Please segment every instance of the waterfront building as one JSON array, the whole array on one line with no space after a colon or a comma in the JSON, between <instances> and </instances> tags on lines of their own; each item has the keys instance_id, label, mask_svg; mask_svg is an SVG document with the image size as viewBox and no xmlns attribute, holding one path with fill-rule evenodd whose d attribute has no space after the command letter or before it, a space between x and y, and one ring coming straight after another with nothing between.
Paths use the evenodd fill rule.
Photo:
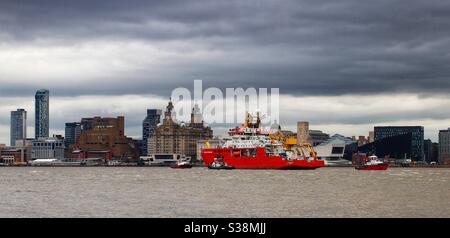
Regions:
<instances>
[{"instance_id":1,"label":"waterfront building","mask_svg":"<svg viewBox=\"0 0 450 238\"><path fill-rule=\"evenodd\" d=\"M16 157L13 155L3 155L3 151L0 151L1 155L0 153L0 164L3 165L14 165L16 162Z\"/></svg>"},{"instance_id":2,"label":"waterfront building","mask_svg":"<svg viewBox=\"0 0 450 238\"><path fill-rule=\"evenodd\" d=\"M64 140L59 137L54 137L48 138L40 137L40 138L33 140L32 145L31 158L32 160L41 159L55 159L60 160L64 159Z\"/></svg>"},{"instance_id":3,"label":"waterfront building","mask_svg":"<svg viewBox=\"0 0 450 238\"><path fill-rule=\"evenodd\" d=\"M440 130L439 133L439 147L438 160L440 164L450 164L450 128L446 129L448 130Z\"/></svg>"},{"instance_id":4,"label":"waterfront building","mask_svg":"<svg viewBox=\"0 0 450 238\"><path fill-rule=\"evenodd\" d=\"M31 159L32 146L34 138L26 138L28 139L20 140L16 141L16 146L15 148L21 149L22 154L23 153L21 158L21 162L26 162Z\"/></svg>"},{"instance_id":5,"label":"waterfront building","mask_svg":"<svg viewBox=\"0 0 450 238\"><path fill-rule=\"evenodd\" d=\"M73 162L78 161L76 162L83 161L90 161L107 163L109 161L113 161L113 158L112 151L108 150L78 150L78 149L72 151L66 155L66 161L71 161Z\"/></svg>"},{"instance_id":6,"label":"waterfront building","mask_svg":"<svg viewBox=\"0 0 450 238\"><path fill-rule=\"evenodd\" d=\"M0 150L0 163L11 165L20 164L24 164L31 159L31 149L32 147L28 140L18 140L16 146L12 147L1 147ZM22 142L25 142L25 146L23 146Z\"/></svg>"},{"instance_id":7,"label":"waterfront building","mask_svg":"<svg viewBox=\"0 0 450 238\"><path fill-rule=\"evenodd\" d=\"M318 130L309 130L309 138L308 143L314 146L318 145L330 139L330 138L329 134L323 133L322 131Z\"/></svg>"},{"instance_id":8,"label":"waterfront building","mask_svg":"<svg viewBox=\"0 0 450 238\"><path fill-rule=\"evenodd\" d=\"M23 164L27 162L27 161L31 159L31 155L32 141L33 139L24 139L20 140L16 140L16 146L12 146L8 147L5 145L0 145L0 163L11 165L16 164Z\"/></svg>"},{"instance_id":9,"label":"waterfront building","mask_svg":"<svg viewBox=\"0 0 450 238\"><path fill-rule=\"evenodd\" d=\"M35 138L37 139L41 137L48 138L49 136L49 91L45 89L41 89L36 92L35 99Z\"/></svg>"},{"instance_id":10,"label":"waterfront building","mask_svg":"<svg viewBox=\"0 0 450 238\"><path fill-rule=\"evenodd\" d=\"M197 142L200 140L205 140L212 139L213 135L212 129L204 124L203 120L200 120L200 117L196 116L196 111L195 106L192 110L191 117L191 123L184 123L180 124L176 123L172 113L173 105L170 100L164 115L163 123L157 127L154 136L149 139L148 146L148 155L161 154L166 154L168 155L177 154L189 157L194 160L197 156Z\"/></svg>"},{"instance_id":11,"label":"waterfront building","mask_svg":"<svg viewBox=\"0 0 450 238\"><path fill-rule=\"evenodd\" d=\"M374 142L375 138L374 131L370 131L369 134L368 139L368 143L370 143Z\"/></svg>"},{"instance_id":12,"label":"waterfront building","mask_svg":"<svg viewBox=\"0 0 450 238\"><path fill-rule=\"evenodd\" d=\"M319 145L320 144L324 142L330 138L329 134L323 133L322 131L318 130L310 130L309 127L309 122L303 121L297 123L297 142L299 145L307 143L312 145L313 146Z\"/></svg>"},{"instance_id":13,"label":"waterfront building","mask_svg":"<svg viewBox=\"0 0 450 238\"><path fill-rule=\"evenodd\" d=\"M342 165L349 164L349 160L344 160L345 157L346 147L354 143L355 143L352 139L339 134L335 134L327 140L320 144L315 146L314 149L316 152L319 159L325 160L327 165L333 164L334 165Z\"/></svg>"},{"instance_id":14,"label":"waterfront building","mask_svg":"<svg viewBox=\"0 0 450 238\"><path fill-rule=\"evenodd\" d=\"M366 136L358 136L357 140L356 138L353 138L353 140L357 142L358 146L361 146L366 144L370 142L368 141L371 139L364 137Z\"/></svg>"},{"instance_id":15,"label":"waterfront building","mask_svg":"<svg viewBox=\"0 0 450 238\"><path fill-rule=\"evenodd\" d=\"M27 138L27 112L23 109L18 109L15 111L11 111L10 126L10 145L15 147L17 139L18 140L22 140L26 138Z\"/></svg>"},{"instance_id":16,"label":"waterfront building","mask_svg":"<svg viewBox=\"0 0 450 238\"><path fill-rule=\"evenodd\" d=\"M417 161L424 161L424 126L378 126L374 128L374 137L375 141L386 138L395 136L400 135L411 134L411 147L409 152L407 153L410 157L410 159Z\"/></svg>"},{"instance_id":17,"label":"waterfront building","mask_svg":"<svg viewBox=\"0 0 450 238\"><path fill-rule=\"evenodd\" d=\"M399 160L408 159L412 157L411 154L413 153L411 149L412 145L412 141L413 141L411 133L401 134L401 135L386 137L380 139L376 139L374 142L366 144L362 146L358 147L356 152L365 153L371 155L375 155L380 158L389 158Z\"/></svg>"},{"instance_id":18,"label":"waterfront building","mask_svg":"<svg viewBox=\"0 0 450 238\"><path fill-rule=\"evenodd\" d=\"M70 145L78 143L81 132L81 123L79 122L72 122L70 123L65 123L65 148L68 149Z\"/></svg>"},{"instance_id":19,"label":"waterfront building","mask_svg":"<svg viewBox=\"0 0 450 238\"><path fill-rule=\"evenodd\" d=\"M144 148L148 146L148 142L146 143L145 144L143 139L137 139L136 142L138 145L138 146L140 149L139 153L140 157L145 156L147 155L145 154L144 153Z\"/></svg>"},{"instance_id":20,"label":"waterfront building","mask_svg":"<svg viewBox=\"0 0 450 238\"><path fill-rule=\"evenodd\" d=\"M424 160L428 163L430 163L432 160L432 152L433 154L432 148L432 144L433 144L431 140L430 139L426 139L425 141L424 139Z\"/></svg>"},{"instance_id":21,"label":"waterfront building","mask_svg":"<svg viewBox=\"0 0 450 238\"><path fill-rule=\"evenodd\" d=\"M439 143L432 143L432 155L431 162L434 162L438 163L439 161Z\"/></svg>"},{"instance_id":22,"label":"waterfront building","mask_svg":"<svg viewBox=\"0 0 450 238\"><path fill-rule=\"evenodd\" d=\"M143 134L141 150L141 154L144 155L148 155L148 141L150 137L154 136L157 126L160 122L162 113L162 110L158 109L148 109L147 111L147 115L143 122Z\"/></svg>"},{"instance_id":23,"label":"waterfront building","mask_svg":"<svg viewBox=\"0 0 450 238\"><path fill-rule=\"evenodd\" d=\"M137 161L139 158L139 147L138 142L129 137L126 137L124 132L125 128L125 119L122 115L116 118L104 118L100 117L84 118L81 121L81 131L78 143L70 145L69 151L78 155L82 152L82 154L90 153L91 154L96 154L93 152L107 156L103 159L110 159L110 157L117 159L128 161Z\"/></svg>"}]
</instances>

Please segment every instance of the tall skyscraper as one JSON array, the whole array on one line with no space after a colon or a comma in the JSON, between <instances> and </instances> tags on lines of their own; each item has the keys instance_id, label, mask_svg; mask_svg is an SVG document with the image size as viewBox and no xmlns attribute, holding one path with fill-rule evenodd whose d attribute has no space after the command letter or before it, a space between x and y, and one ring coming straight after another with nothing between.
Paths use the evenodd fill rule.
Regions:
<instances>
[{"instance_id":1,"label":"tall skyscraper","mask_svg":"<svg viewBox=\"0 0 450 238\"><path fill-rule=\"evenodd\" d=\"M411 146L409 155L412 160L419 161L424 161L424 126L378 126L374 128L374 137L375 141L385 138L396 136L400 135L411 134Z\"/></svg>"},{"instance_id":2,"label":"tall skyscraper","mask_svg":"<svg viewBox=\"0 0 450 238\"><path fill-rule=\"evenodd\" d=\"M66 123L65 126L65 148L68 149L70 145L78 143L81 131L81 123L79 122L74 122L70 123Z\"/></svg>"},{"instance_id":3,"label":"tall skyscraper","mask_svg":"<svg viewBox=\"0 0 450 238\"><path fill-rule=\"evenodd\" d=\"M148 109L147 111L147 115L143 122L143 131L142 154L147 156L148 152L148 139L154 135L158 124L160 123L161 116L162 114L162 110L156 109Z\"/></svg>"},{"instance_id":4,"label":"tall skyscraper","mask_svg":"<svg viewBox=\"0 0 450 238\"><path fill-rule=\"evenodd\" d=\"M12 146L16 146L16 142L17 140L26 139L27 135L27 112L23 109L18 109L15 111L11 111L10 132L10 145Z\"/></svg>"},{"instance_id":5,"label":"tall skyscraper","mask_svg":"<svg viewBox=\"0 0 450 238\"><path fill-rule=\"evenodd\" d=\"M49 137L49 91L45 89L41 89L36 92L35 99L35 138L41 138L45 137L45 138Z\"/></svg>"},{"instance_id":6,"label":"tall skyscraper","mask_svg":"<svg viewBox=\"0 0 450 238\"><path fill-rule=\"evenodd\" d=\"M439 133L439 150L438 154L439 158L438 160L440 164L449 164L450 162L450 128L447 129L449 130L440 130Z\"/></svg>"}]
</instances>

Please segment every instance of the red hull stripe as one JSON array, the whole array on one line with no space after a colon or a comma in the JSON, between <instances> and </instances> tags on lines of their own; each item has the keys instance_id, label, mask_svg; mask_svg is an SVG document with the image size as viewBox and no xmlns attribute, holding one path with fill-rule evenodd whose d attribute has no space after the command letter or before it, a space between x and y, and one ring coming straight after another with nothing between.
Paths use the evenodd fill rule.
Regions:
<instances>
[{"instance_id":1,"label":"red hull stripe","mask_svg":"<svg viewBox=\"0 0 450 238\"><path fill-rule=\"evenodd\" d=\"M265 156L265 148L257 148L257 154L253 157L246 157L242 156L238 157L233 157L232 153L233 149L222 148L224 149L206 149L202 150L202 157L205 165L208 165L212 163L216 157L221 156L223 160L227 165L235 167L237 169L314 169L319 168L324 166L324 161L319 160L315 159L310 161L304 160L286 160L279 156Z\"/></svg>"},{"instance_id":2,"label":"red hull stripe","mask_svg":"<svg viewBox=\"0 0 450 238\"><path fill-rule=\"evenodd\" d=\"M358 170L387 170L388 166L389 165L383 164L381 165L371 165L354 167Z\"/></svg>"}]
</instances>

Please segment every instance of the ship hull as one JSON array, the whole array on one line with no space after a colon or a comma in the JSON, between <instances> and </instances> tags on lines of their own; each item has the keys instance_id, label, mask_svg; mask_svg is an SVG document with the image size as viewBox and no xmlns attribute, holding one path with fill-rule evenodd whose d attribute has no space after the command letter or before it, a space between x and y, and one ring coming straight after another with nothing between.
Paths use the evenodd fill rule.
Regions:
<instances>
[{"instance_id":1,"label":"ship hull","mask_svg":"<svg viewBox=\"0 0 450 238\"><path fill-rule=\"evenodd\" d=\"M388 165L386 164L380 164L376 165L363 165L355 167L356 170L386 170L388 169Z\"/></svg>"},{"instance_id":2,"label":"ship hull","mask_svg":"<svg viewBox=\"0 0 450 238\"><path fill-rule=\"evenodd\" d=\"M192 168L192 165L188 164L190 165L175 165L171 166L171 168L176 169L188 169Z\"/></svg>"},{"instance_id":3,"label":"ship hull","mask_svg":"<svg viewBox=\"0 0 450 238\"><path fill-rule=\"evenodd\" d=\"M246 157L246 156L233 157L231 149L224 148L220 149L202 149L202 158L205 165L209 165L214 162L214 158L221 157L224 163L237 169L253 169L266 170L270 169L285 170L311 170L319 168L324 166L324 161L319 160L315 159L311 160L288 160L284 159L280 156L266 156L264 149L258 148L255 156Z\"/></svg>"}]
</instances>

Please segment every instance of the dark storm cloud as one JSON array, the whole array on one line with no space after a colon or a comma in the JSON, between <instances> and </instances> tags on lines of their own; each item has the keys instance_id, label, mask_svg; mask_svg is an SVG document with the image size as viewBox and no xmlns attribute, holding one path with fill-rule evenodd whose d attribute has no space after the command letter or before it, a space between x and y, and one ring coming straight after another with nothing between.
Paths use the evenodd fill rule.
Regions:
<instances>
[{"instance_id":1,"label":"dark storm cloud","mask_svg":"<svg viewBox=\"0 0 450 238\"><path fill-rule=\"evenodd\" d=\"M63 78L58 84L41 82L42 87L49 87L57 95L102 94L132 94L155 93L167 96L174 87L192 87L193 79L203 79L206 87L279 87L282 93L301 95L330 95L404 92L423 93L447 93L450 89L450 55L447 50L450 46L450 2L433 0L327 1L314 0L298 1L109 1L1 1L0 6L0 39L7 44L18 45L37 44L41 47L59 45L65 46L94 40L113 41L139 40L153 45L168 42L183 42L199 45L208 52L224 52L222 57L181 60L174 56L171 63L164 64L157 74L145 68L107 78L84 77L94 79L90 85L82 84L69 87ZM4 83L0 91L2 95L27 94L35 89L36 85L22 85L19 79ZM122 79L118 83L104 84L111 79Z\"/></svg>"}]
</instances>

